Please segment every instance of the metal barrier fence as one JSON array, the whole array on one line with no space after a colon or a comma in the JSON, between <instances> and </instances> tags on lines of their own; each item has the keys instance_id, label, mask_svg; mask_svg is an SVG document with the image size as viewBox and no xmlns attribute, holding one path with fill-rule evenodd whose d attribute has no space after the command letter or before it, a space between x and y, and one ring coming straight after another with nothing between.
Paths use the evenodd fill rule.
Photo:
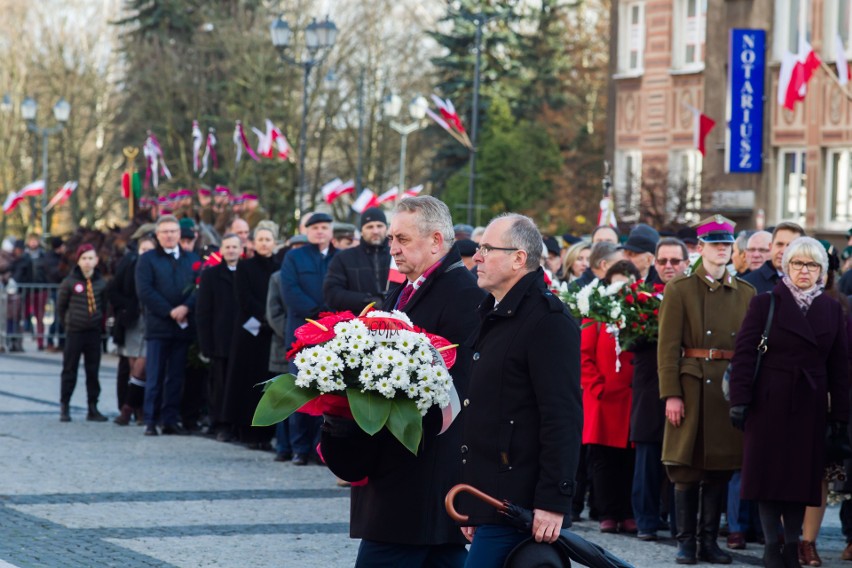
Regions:
<instances>
[{"instance_id":1,"label":"metal barrier fence","mask_svg":"<svg viewBox=\"0 0 852 568\"><path fill-rule=\"evenodd\" d=\"M24 284L10 280L5 287L0 286L0 321L6 322L0 327L0 346L9 351L23 351L23 338L31 336L40 349L48 345L59 345L60 340L64 339L64 333L58 321L56 310L58 284Z\"/></svg>"}]
</instances>

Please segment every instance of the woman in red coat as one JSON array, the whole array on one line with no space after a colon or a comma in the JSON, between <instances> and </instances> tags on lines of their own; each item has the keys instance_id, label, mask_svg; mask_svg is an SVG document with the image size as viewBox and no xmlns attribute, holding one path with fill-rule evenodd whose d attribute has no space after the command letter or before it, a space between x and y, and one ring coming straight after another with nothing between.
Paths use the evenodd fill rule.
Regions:
<instances>
[{"instance_id":1,"label":"woman in red coat","mask_svg":"<svg viewBox=\"0 0 852 568\"><path fill-rule=\"evenodd\" d=\"M631 504L631 492L634 462L634 452L628 439L632 396L633 354L622 351L617 357L615 337L604 326L590 319L584 319L581 340L581 378L584 414L583 443L588 445L593 492L600 519L600 531L607 533L624 532L633 533L637 531ZM602 285L608 285L614 281L631 281L639 278L639 273L633 265L626 261L619 261L608 270Z\"/></svg>"}]
</instances>

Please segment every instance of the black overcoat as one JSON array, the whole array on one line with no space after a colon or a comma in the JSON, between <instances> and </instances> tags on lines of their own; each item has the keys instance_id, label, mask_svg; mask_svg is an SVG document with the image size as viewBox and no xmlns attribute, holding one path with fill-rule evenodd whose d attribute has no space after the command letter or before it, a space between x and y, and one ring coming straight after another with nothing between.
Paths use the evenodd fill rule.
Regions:
<instances>
[{"instance_id":1,"label":"black overcoat","mask_svg":"<svg viewBox=\"0 0 852 568\"><path fill-rule=\"evenodd\" d=\"M771 260L768 260L756 270L750 272L742 278L756 289L758 294L760 294L772 291L780 279L780 277Z\"/></svg>"},{"instance_id":2,"label":"black overcoat","mask_svg":"<svg viewBox=\"0 0 852 568\"><path fill-rule=\"evenodd\" d=\"M234 293L236 301L235 319L231 324L232 340L228 363L224 408L225 417L229 423L239 427L249 427L257 405L262 395L262 389L256 385L274 376L268 370L270 346L272 331L266 321L266 300L269 280L272 274L280 268L273 258L256 255L252 258L240 261L234 276ZM262 323L258 335L254 336L242 326L252 317Z\"/></svg>"},{"instance_id":3,"label":"black overcoat","mask_svg":"<svg viewBox=\"0 0 852 568\"><path fill-rule=\"evenodd\" d=\"M633 360L634 372L632 384L632 401L630 417L630 442L662 444L665 420L665 401L660 398L659 386L657 348L657 342L642 342L635 347Z\"/></svg>"},{"instance_id":4,"label":"black overcoat","mask_svg":"<svg viewBox=\"0 0 852 568\"><path fill-rule=\"evenodd\" d=\"M443 501L446 494L460 479L459 448L461 444L460 416L446 432L436 437L440 427L441 413L434 407L424 419L424 435L420 450L416 458L384 429L371 438L359 431L352 438L338 438L322 433L322 451L329 468L340 477L354 481L368 475L370 481L364 486L352 487L350 533L352 537L396 544L417 545L462 544L466 543L458 528L445 511ZM464 398L467 391L471 358L470 342L478 324L476 309L486 294L477 286L475 277L465 268L455 245L436 270L413 295L403 310L417 326L459 344L457 362L450 371L460 397ZM387 310L393 309L402 287L398 287L391 292L384 305Z\"/></svg>"},{"instance_id":5,"label":"black overcoat","mask_svg":"<svg viewBox=\"0 0 852 568\"><path fill-rule=\"evenodd\" d=\"M535 508L565 514L563 526L571 526L570 513L582 436L583 420L580 386L580 329L560 300L547 289L542 269L523 276L494 309L494 296L488 296L480 308L481 326L473 346L470 388L463 404L463 437L456 458L462 465L462 481L498 498L529 509ZM503 523L504 518L492 507L465 494L459 498L459 509L470 515L470 525Z\"/></svg>"},{"instance_id":6,"label":"black overcoat","mask_svg":"<svg viewBox=\"0 0 852 568\"><path fill-rule=\"evenodd\" d=\"M745 429L741 490L742 498L751 500L788 501L818 506L821 500L821 482L824 476L824 445L827 419L847 422L849 412L849 380L846 321L839 304L824 293L815 298L806 314L802 313L783 281L771 292L776 298L775 312L764 357L756 381L753 377L757 353L756 348L768 317L770 294L759 294L752 299L738 336L730 383L730 405L748 405ZM831 398L830 413L828 407L829 394Z\"/></svg>"},{"instance_id":7,"label":"black overcoat","mask_svg":"<svg viewBox=\"0 0 852 568\"><path fill-rule=\"evenodd\" d=\"M203 355L209 358L227 358L230 353L231 343L236 313L236 305L237 301L234 289L234 276L236 272L229 269L225 261L217 265L204 269L201 273L196 303L196 316L200 349Z\"/></svg>"},{"instance_id":8,"label":"black overcoat","mask_svg":"<svg viewBox=\"0 0 852 568\"><path fill-rule=\"evenodd\" d=\"M390 261L389 246L385 243L378 245L371 245L363 241L358 246L338 252L330 262L323 286L324 303L333 311L341 311L348 310L357 315L367 305L373 302L380 306L387 292Z\"/></svg>"}]
</instances>

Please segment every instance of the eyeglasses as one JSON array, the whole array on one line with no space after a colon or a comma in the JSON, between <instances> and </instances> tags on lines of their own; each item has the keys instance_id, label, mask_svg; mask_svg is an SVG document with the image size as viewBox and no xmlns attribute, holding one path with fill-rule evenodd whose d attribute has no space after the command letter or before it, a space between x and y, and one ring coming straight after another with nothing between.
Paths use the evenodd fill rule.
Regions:
<instances>
[{"instance_id":1,"label":"eyeglasses","mask_svg":"<svg viewBox=\"0 0 852 568\"><path fill-rule=\"evenodd\" d=\"M797 260L789 261L789 265L796 270L800 271L807 268L807 271L815 271L820 269L821 265L817 263L813 262L805 262Z\"/></svg>"},{"instance_id":2,"label":"eyeglasses","mask_svg":"<svg viewBox=\"0 0 852 568\"><path fill-rule=\"evenodd\" d=\"M486 244L481 244L477 247L475 252L480 254L483 259L486 258L491 251L502 251L511 252L521 250L517 248L497 247Z\"/></svg>"},{"instance_id":3,"label":"eyeglasses","mask_svg":"<svg viewBox=\"0 0 852 568\"><path fill-rule=\"evenodd\" d=\"M755 253L757 252L765 254L770 252L770 248L747 248L745 249L747 253Z\"/></svg>"},{"instance_id":4,"label":"eyeglasses","mask_svg":"<svg viewBox=\"0 0 852 568\"><path fill-rule=\"evenodd\" d=\"M656 259L656 263L662 266L669 264L674 267L685 261L683 259L677 259L673 258L669 259L665 258Z\"/></svg>"}]
</instances>

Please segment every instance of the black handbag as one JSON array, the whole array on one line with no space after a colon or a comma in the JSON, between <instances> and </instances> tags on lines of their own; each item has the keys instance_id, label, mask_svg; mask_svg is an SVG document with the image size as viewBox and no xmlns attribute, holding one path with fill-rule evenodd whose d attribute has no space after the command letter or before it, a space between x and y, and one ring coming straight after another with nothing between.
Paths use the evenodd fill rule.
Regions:
<instances>
[{"instance_id":1,"label":"black handbag","mask_svg":"<svg viewBox=\"0 0 852 568\"><path fill-rule=\"evenodd\" d=\"M844 460L852 457L852 449L846 423L836 422L829 422L826 429L825 444L825 454L826 464L835 463L842 463Z\"/></svg>"},{"instance_id":2,"label":"black handbag","mask_svg":"<svg viewBox=\"0 0 852 568\"><path fill-rule=\"evenodd\" d=\"M774 294L770 292L770 306L764 330L761 336L760 341L757 347L757 356L752 383L756 382L759 372L762 359L768 348L767 343L768 337L771 327L775 306L775 298ZM725 401L730 401L730 378L733 366L729 364L725 371L722 381L722 389Z\"/></svg>"}]
</instances>

